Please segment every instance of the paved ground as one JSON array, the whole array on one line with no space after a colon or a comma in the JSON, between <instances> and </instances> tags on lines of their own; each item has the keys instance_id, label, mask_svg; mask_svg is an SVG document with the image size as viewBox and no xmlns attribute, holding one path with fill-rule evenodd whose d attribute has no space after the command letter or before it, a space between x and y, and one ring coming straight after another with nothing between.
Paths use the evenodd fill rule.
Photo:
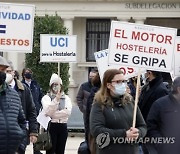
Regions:
<instances>
[{"instance_id":1,"label":"paved ground","mask_svg":"<svg viewBox=\"0 0 180 154\"><path fill-rule=\"evenodd\" d=\"M70 134L67 140L65 154L77 154L77 151L79 146L82 141L84 141L84 135L83 134L71 133ZM44 154L45 154L44 150L43 153ZM71 137L72 136L74 137Z\"/></svg>"},{"instance_id":2,"label":"paved ground","mask_svg":"<svg viewBox=\"0 0 180 154\"><path fill-rule=\"evenodd\" d=\"M65 154L77 154L77 151L80 144L84 139L84 137L80 137L76 136L74 137L68 137L67 143L66 146Z\"/></svg>"}]
</instances>

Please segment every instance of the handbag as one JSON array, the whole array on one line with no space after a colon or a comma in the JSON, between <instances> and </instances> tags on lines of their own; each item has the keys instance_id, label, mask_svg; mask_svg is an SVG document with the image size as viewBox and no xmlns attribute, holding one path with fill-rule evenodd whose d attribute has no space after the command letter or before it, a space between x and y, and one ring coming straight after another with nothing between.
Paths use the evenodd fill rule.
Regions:
<instances>
[{"instance_id":1,"label":"handbag","mask_svg":"<svg viewBox=\"0 0 180 154\"><path fill-rule=\"evenodd\" d=\"M37 141L34 145L34 147L35 151L44 150L48 150L52 148L52 143L50 134L48 130L49 130L48 128L47 131L45 131L41 132L38 136ZM47 127L49 128L49 126Z\"/></svg>"},{"instance_id":2,"label":"handbag","mask_svg":"<svg viewBox=\"0 0 180 154\"><path fill-rule=\"evenodd\" d=\"M78 154L90 154L90 152L88 148L87 142L86 141L82 141L84 142L81 142L79 147L78 150Z\"/></svg>"}]
</instances>

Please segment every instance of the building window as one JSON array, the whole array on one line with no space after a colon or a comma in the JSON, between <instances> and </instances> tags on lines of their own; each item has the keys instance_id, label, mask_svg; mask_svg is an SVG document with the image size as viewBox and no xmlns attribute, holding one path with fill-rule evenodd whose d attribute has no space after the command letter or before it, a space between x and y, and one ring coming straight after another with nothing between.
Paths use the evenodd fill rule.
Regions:
<instances>
[{"instance_id":1,"label":"building window","mask_svg":"<svg viewBox=\"0 0 180 154\"><path fill-rule=\"evenodd\" d=\"M3 52L0 52L0 56L3 56Z\"/></svg>"},{"instance_id":2,"label":"building window","mask_svg":"<svg viewBox=\"0 0 180 154\"><path fill-rule=\"evenodd\" d=\"M110 19L87 19L86 26L86 61L90 62L95 61L94 52L101 51L99 50L107 49L108 47L110 31Z\"/></svg>"},{"instance_id":3,"label":"building window","mask_svg":"<svg viewBox=\"0 0 180 154\"><path fill-rule=\"evenodd\" d=\"M177 36L180 36L180 29L178 29L177 32Z\"/></svg>"}]
</instances>

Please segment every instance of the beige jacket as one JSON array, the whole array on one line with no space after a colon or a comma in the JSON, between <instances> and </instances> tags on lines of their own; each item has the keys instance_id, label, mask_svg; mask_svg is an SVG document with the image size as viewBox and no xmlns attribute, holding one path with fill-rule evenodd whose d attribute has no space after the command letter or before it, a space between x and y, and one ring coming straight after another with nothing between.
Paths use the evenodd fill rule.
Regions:
<instances>
[{"instance_id":1,"label":"beige jacket","mask_svg":"<svg viewBox=\"0 0 180 154\"><path fill-rule=\"evenodd\" d=\"M72 108L72 104L70 99L67 95L63 94L62 95L60 99L60 102L57 102L56 99L51 100L51 98L47 95L44 96L41 101L42 103L43 109L45 112L45 114L51 118L51 122L56 123L67 123L69 117L71 113Z\"/></svg>"}]
</instances>

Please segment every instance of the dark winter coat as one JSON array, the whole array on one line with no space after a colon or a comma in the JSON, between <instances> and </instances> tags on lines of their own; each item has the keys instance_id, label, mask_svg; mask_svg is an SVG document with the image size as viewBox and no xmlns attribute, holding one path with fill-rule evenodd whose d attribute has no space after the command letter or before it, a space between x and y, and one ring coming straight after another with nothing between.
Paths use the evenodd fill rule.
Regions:
<instances>
[{"instance_id":1,"label":"dark winter coat","mask_svg":"<svg viewBox=\"0 0 180 154\"><path fill-rule=\"evenodd\" d=\"M105 147L101 148L97 148L96 153L99 154L120 154L118 153L127 154L138 154L139 150L139 148L138 144L133 143L119 143L117 140L116 141L113 139L120 139L119 141L121 142L126 136L126 131L130 129L132 127L133 119L133 106L132 99L128 99L132 96L129 95L127 100L126 98L127 103L124 105L122 105L122 100L118 99L113 100L114 106L114 107L109 106L104 104L104 108L99 102L95 102L92 107L90 115L90 130L92 135L96 138L96 142L99 141L98 145L102 145L105 144ZM137 111L136 126L139 130L139 137L144 137L146 133L146 125L141 114L140 110L138 109ZM109 140L107 139L110 139L110 143L108 142ZM102 140L99 139L101 138Z\"/></svg>"},{"instance_id":2,"label":"dark winter coat","mask_svg":"<svg viewBox=\"0 0 180 154\"><path fill-rule=\"evenodd\" d=\"M37 119L37 117L35 105L33 101L32 95L30 90L26 85L22 83L18 80L15 80L15 89L18 93L21 99L23 110L25 114L26 119L29 123L29 133L32 135L37 135L38 131L38 125L36 117Z\"/></svg>"},{"instance_id":3,"label":"dark winter coat","mask_svg":"<svg viewBox=\"0 0 180 154\"><path fill-rule=\"evenodd\" d=\"M43 95L42 91L38 83L34 80L31 81L30 87L29 86L25 81L26 80L22 80L22 84L23 83L30 88L31 92L33 97L33 100L36 108L37 116L39 113L39 111L42 105L41 102L41 98L42 100Z\"/></svg>"},{"instance_id":4,"label":"dark winter coat","mask_svg":"<svg viewBox=\"0 0 180 154\"><path fill-rule=\"evenodd\" d=\"M179 120L180 114L180 102L179 102L174 98L172 94L170 94L159 99L154 103L150 111L147 119L148 129L148 136L153 137L164 137L164 140L167 136L169 139L170 143L162 144L158 144L154 145L158 153L159 154L179 154L180 152L180 124Z\"/></svg>"},{"instance_id":5,"label":"dark winter coat","mask_svg":"<svg viewBox=\"0 0 180 154\"><path fill-rule=\"evenodd\" d=\"M90 94L92 86L92 85L90 81L88 82L83 83L80 87L76 98L78 107L79 107L80 111L84 114L86 113L87 100Z\"/></svg>"},{"instance_id":6,"label":"dark winter coat","mask_svg":"<svg viewBox=\"0 0 180 154\"><path fill-rule=\"evenodd\" d=\"M133 84L131 80L128 84L129 89L130 87L130 92L131 96L135 99L136 92L136 88Z\"/></svg>"},{"instance_id":7,"label":"dark winter coat","mask_svg":"<svg viewBox=\"0 0 180 154\"><path fill-rule=\"evenodd\" d=\"M26 85L22 83L18 80L15 79L15 86L14 88L18 93L21 99L22 106L25 116L26 120L26 124L28 121L28 128L26 128L27 130L27 138L24 139L21 144L19 148L20 151L25 151L26 146L28 145L30 141L29 140L29 135L39 136L38 135L38 125L37 120L36 109L33 100L32 95L30 90Z\"/></svg>"},{"instance_id":8,"label":"dark winter coat","mask_svg":"<svg viewBox=\"0 0 180 154\"><path fill-rule=\"evenodd\" d=\"M93 87L91 90L91 92L89 96L87 102L86 114L85 127L85 131L86 129L85 134L86 141L88 141L88 135L90 132L89 128L90 130L89 123L90 113L92 106L93 101L95 94L99 89L99 87Z\"/></svg>"},{"instance_id":9,"label":"dark winter coat","mask_svg":"<svg viewBox=\"0 0 180 154\"><path fill-rule=\"evenodd\" d=\"M152 105L156 100L168 94L168 90L166 86L163 83L163 79L160 77L158 77L156 78L148 83L148 84L143 87L139 98L139 107L143 116L143 117L146 122L147 116Z\"/></svg>"},{"instance_id":10,"label":"dark winter coat","mask_svg":"<svg viewBox=\"0 0 180 154\"><path fill-rule=\"evenodd\" d=\"M5 84L4 87L0 93L0 154L14 154L17 150L20 144L26 135L26 124L25 117L23 112L20 98L16 91Z\"/></svg>"}]
</instances>

